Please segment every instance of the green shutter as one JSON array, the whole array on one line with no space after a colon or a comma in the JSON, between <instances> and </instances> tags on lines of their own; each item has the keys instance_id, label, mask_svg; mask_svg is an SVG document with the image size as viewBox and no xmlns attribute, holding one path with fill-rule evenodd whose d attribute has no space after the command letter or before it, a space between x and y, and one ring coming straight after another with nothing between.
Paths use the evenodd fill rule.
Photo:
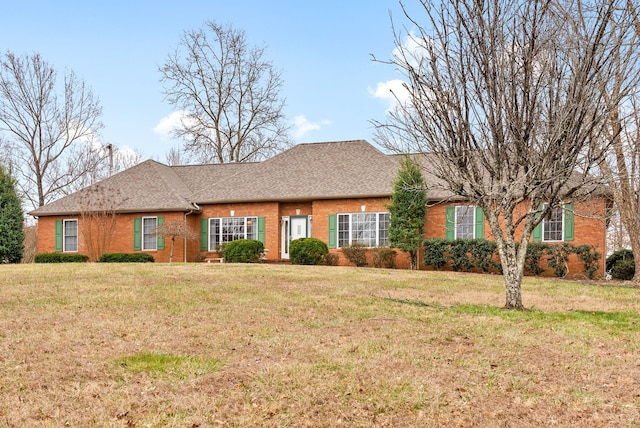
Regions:
<instances>
[{"instance_id":1,"label":"green shutter","mask_svg":"<svg viewBox=\"0 0 640 428\"><path fill-rule=\"evenodd\" d=\"M574 205L569 203L564 205L564 241L572 241L574 238Z\"/></svg>"},{"instance_id":2,"label":"green shutter","mask_svg":"<svg viewBox=\"0 0 640 428\"><path fill-rule=\"evenodd\" d=\"M479 239L483 239L485 237L484 234L484 214L482 210L479 206L476 206L475 211L475 238Z\"/></svg>"},{"instance_id":3,"label":"green shutter","mask_svg":"<svg viewBox=\"0 0 640 428\"><path fill-rule=\"evenodd\" d=\"M163 250L164 248L164 236L160 234L157 234L157 249L159 250ZM164 223L164 217L158 215L157 220L157 228L155 229L159 230L161 225Z\"/></svg>"},{"instance_id":4,"label":"green shutter","mask_svg":"<svg viewBox=\"0 0 640 428\"><path fill-rule=\"evenodd\" d=\"M330 214L328 220L328 234L329 232L328 241L328 248L337 248L337 214Z\"/></svg>"},{"instance_id":5,"label":"green shutter","mask_svg":"<svg viewBox=\"0 0 640 428\"><path fill-rule=\"evenodd\" d=\"M455 206L447 206L446 209L446 215L445 238L448 240L455 240L454 226L455 228Z\"/></svg>"},{"instance_id":6,"label":"green shutter","mask_svg":"<svg viewBox=\"0 0 640 428\"><path fill-rule=\"evenodd\" d=\"M533 241L541 241L542 239L542 227L543 225L541 221L533 230L532 233L532 237ZM536 214L536 220L539 216L539 214ZM539 209L543 208L539 205Z\"/></svg>"},{"instance_id":7,"label":"green shutter","mask_svg":"<svg viewBox=\"0 0 640 428\"><path fill-rule=\"evenodd\" d=\"M135 217L134 220L134 242L133 244L134 250L141 250L141 217Z\"/></svg>"},{"instance_id":8,"label":"green shutter","mask_svg":"<svg viewBox=\"0 0 640 428\"><path fill-rule=\"evenodd\" d=\"M63 250L63 224L62 220L56 220L55 223L55 251L58 252L62 252Z\"/></svg>"},{"instance_id":9,"label":"green shutter","mask_svg":"<svg viewBox=\"0 0 640 428\"><path fill-rule=\"evenodd\" d=\"M208 249L208 224L209 222L207 218L203 218L202 220L201 218L200 239L200 250L203 251L207 251Z\"/></svg>"},{"instance_id":10,"label":"green shutter","mask_svg":"<svg viewBox=\"0 0 640 428\"><path fill-rule=\"evenodd\" d=\"M542 222L541 222L533 229L532 236L533 241L541 241L542 237Z\"/></svg>"},{"instance_id":11,"label":"green shutter","mask_svg":"<svg viewBox=\"0 0 640 428\"><path fill-rule=\"evenodd\" d=\"M264 246L265 242L265 217L258 217L258 229L257 238Z\"/></svg>"}]
</instances>

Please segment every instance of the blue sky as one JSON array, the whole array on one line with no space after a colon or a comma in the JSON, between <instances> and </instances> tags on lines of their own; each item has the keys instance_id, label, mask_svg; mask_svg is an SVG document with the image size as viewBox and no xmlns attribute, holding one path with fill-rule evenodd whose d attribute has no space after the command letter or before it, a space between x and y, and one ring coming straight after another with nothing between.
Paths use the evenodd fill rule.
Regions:
<instances>
[{"instance_id":1,"label":"blue sky","mask_svg":"<svg viewBox=\"0 0 640 428\"><path fill-rule=\"evenodd\" d=\"M0 51L22 55L37 52L60 72L70 69L87 82L102 102L104 128L101 132L101 142L138 150L144 157L163 161L165 152L180 143L157 131L157 125L174 110L162 97L158 68L176 46L183 31L201 27L206 19L245 30L250 44L267 46L265 57L283 72L284 87L282 94L286 99L285 116L294 127L292 131L295 143L360 139L373 140L370 119L382 119L390 104L388 100L375 95L376 89L385 88L384 82L399 78L392 67L371 61L370 53L387 60L394 48L389 16L391 10L395 21L403 21L397 0L333 0L300 2L288 1L241 0L125 1L93 2L60 0L55 2L34 0L3 4L0 31Z\"/></svg>"}]
</instances>

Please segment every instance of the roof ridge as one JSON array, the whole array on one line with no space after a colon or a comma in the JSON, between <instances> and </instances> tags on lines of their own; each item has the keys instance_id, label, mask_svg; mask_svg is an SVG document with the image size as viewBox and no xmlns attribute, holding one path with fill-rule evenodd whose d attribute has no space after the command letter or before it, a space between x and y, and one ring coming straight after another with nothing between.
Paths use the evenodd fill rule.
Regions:
<instances>
[{"instance_id":1,"label":"roof ridge","mask_svg":"<svg viewBox=\"0 0 640 428\"><path fill-rule=\"evenodd\" d=\"M178 180L184 188L183 190L188 190L188 186L184 182L180 176L169 166L159 162L153 160L154 164L153 166L161 180L162 180L177 198L184 200L190 204L192 204L192 202L187 195L182 195L180 190L175 187L173 183L168 180L166 176L166 172L170 172L176 180Z\"/></svg>"}]
</instances>

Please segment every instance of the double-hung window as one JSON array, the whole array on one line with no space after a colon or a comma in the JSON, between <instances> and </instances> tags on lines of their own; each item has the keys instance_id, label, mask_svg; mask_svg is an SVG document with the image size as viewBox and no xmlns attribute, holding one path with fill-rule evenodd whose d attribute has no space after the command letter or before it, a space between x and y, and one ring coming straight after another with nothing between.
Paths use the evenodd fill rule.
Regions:
<instances>
[{"instance_id":1,"label":"double-hung window","mask_svg":"<svg viewBox=\"0 0 640 428\"><path fill-rule=\"evenodd\" d=\"M570 203L566 203L556 207L553 207L543 219L541 223L534 228L532 235L533 241L555 242L566 241L570 241L574 239L574 205Z\"/></svg>"},{"instance_id":2,"label":"double-hung window","mask_svg":"<svg viewBox=\"0 0 640 428\"><path fill-rule=\"evenodd\" d=\"M445 233L446 239L452 240L457 239L467 239L484 238L484 216L483 212L479 207L470 205L463 205L459 206L452 206L446 207L446 220Z\"/></svg>"},{"instance_id":3,"label":"double-hung window","mask_svg":"<svg viewBox=\"0 0 640 428\"><path fill-rule=\"evenodd\" d=\"M258 217L222 217L218 218L209 218L209 251L215 251L218 245L241 239L249 239L256 240L258 237Z\"/></svg>"},{"instance_id":4,"label":"double-hung window","mask_svg":"<svg viewBox=\"0 0 640 428\"><path fill-rule=\"evenodd\" d=\"M346 213L337 215L337 225L338 247L358 243L363 244L368 247L383 247L389 245L388 238L389 216L389 212L366 213Z\"/></svg>"},{"instance_id":5,"label":"double-hung window","mask_svg":"<svg viewBox=\"0 0 640 428\"><path fill-rule=\"evenodd\" d=\"M473 239L475 236L475 206L455 206L455 239Z\"/></svg>"},{"instance_id":6,"label":"double-hung window","mask_svg":"<svg viewBox=\"0 0 640 428\"><path fill-rule=\"evenodd\" d=\"M63 252L78 252L78 220L63 220Z\"/></svg>"},{"instance_id":7,"label":"double-hung window","mask_svg":"<svg viewBox=\"0 0 640 428\"><path fill-rule=\"evenodd\" d=\"M158 217L142 217L142 249L147 251L152 250L157 250L157 237Z\"/></svg>"}]
</instances>

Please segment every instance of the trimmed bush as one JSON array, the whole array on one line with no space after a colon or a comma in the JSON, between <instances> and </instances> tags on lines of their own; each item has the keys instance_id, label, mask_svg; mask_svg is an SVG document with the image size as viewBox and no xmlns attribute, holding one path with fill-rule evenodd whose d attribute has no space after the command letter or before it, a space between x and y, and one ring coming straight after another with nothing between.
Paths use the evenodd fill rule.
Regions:
<instances>
[{"instance_id":1,"label":"trimmed bush","mask_svg":"<svg viewBox=\"0 0 640 428\"><path fill-rule=\"evenodd\" d=\"M35 263L82 263L88 261L88 257L87 255L72 253L41 253L35 255L34 260Z\"/></svg>"},{"instance_id":2,"label":"trimmed bush","mask_svg":"<svg viewBox=\"0 0 640 428\"><path fill-rule=\"evenodd\" d=\"M627 259L623 259L618 261L613 268L611 272L612 278L619 280L630 280L634 278L635 272L635 264L634 260Z\"/></svg>"},{"instance_id":3,"label":"trimmed bush","mask_svg":"<svg viewBox=\"0 0 640 428\"><path fill-rule=\"evenodd\" d=\"M466 272L475 269L487 272L494 270L501 271L501 265L495 261L497 257L497 246L495 242L482 239L470 239L448 240L440 238L432 238L424 241L424 264L439 270L448 263L453 270ZM555 244L532 242L527 245L525 264L525 273L535 275L543 273L546 269L542 265L543 256L549 256L546 263L548 267L553 269L556 276L563 277L567 275L568 260L571 254L576 254L583 265L583 271L589 279L593 279L598 269L597 264L601 256L593 246L587 245L575 246L569 243Z\"/></svg>"},{"instance_id":4,"label":"trimmed bush","mask_svg":"<svg viewBox=\"0 0 640 428\"><path fill-rule=\"evenodd\" d=\"M264 252L264 246L262 242L257 240L250 240L240 239L242 240L237 240L227 243L224 249L224 253L223 253L225 262L232 263L256 263L260 261L260 258Z\"/></svg>"},{"instance_id":5,"label":"trimmed bush","mask_svg":"<svg viewBox=\"0 0 640 428\"><path fill-rule=\"evenodd\" d=\"M611 272L617 263L622 260L634 260L634 256L632 251L628 249L622 249L614 252L606 258L605 264L605 268L607 272Z\"/></svg>"},{"instance_id":6,"label":"trimmed bush","mask_svg":"<svg viewBox=\"0 0 640 428\"><path fill-rule=\"evenodd\" d=\"M355 242L350 245L345 245L341 247L341 249L346 258L357 267L367 267L368 265L366 257L366 248L365 244Z\"/></svg>"},{"instance_id":7,"label":"trimmed bush","mask_svg":"<svg viewBox=\"0 0 640 428\"><path fill-rule=\"evenodd\" d=\"M450 241L442 238L433 238L423 241L424 253L423 261L425 265L432 266L435 270L439 270L446 265L447 261L447 255L446 255Z\"/></svg>"},{"instance_id":8,"label":"trimmed bush","mask_svg":"<svg viewBox=\"0 0 640 428\"><path fill-rule=\"evenodd\" d=\"M315 238L302 238L291 241L289 249L291 264L304 265L320 265L325 263L325 259L328 254L328 246L322 241Z\"/></svg>"},{"instance_id":9,"label":"trimmed bush","mask_svg":"<svg viewBox=\"0 0 640 428\"><path fill-rule=\"evenodd\" d=\"M104 263L142 263L153 262L155 261L154 257L150 254L146 253L106 253L99 258L99 262Z\"/></svg>"},{"instance_id":10,"label":"trimmed bush","mask_svg":"<svg viewBox=\"0 0 640 428\"><path fill-rule=\"evenodd\" d=\"M396 251L392 249L388 248L375 248L370 250L372 255L373 266L377 268L395 268L395 261Z\"/></svg>"},{"instance_id":11,"label":"trimmed bush","mask_svg":"<svg viewBox=\"0 0 640 428\"><path fill-rule=\"evenodd\" d=\"M613 252L606 260L606 271L610 273L613 279L622 280L632 280L635 274L635 264L633 252L627 249L623 249Z\"/></svg>"}]
</instances>

